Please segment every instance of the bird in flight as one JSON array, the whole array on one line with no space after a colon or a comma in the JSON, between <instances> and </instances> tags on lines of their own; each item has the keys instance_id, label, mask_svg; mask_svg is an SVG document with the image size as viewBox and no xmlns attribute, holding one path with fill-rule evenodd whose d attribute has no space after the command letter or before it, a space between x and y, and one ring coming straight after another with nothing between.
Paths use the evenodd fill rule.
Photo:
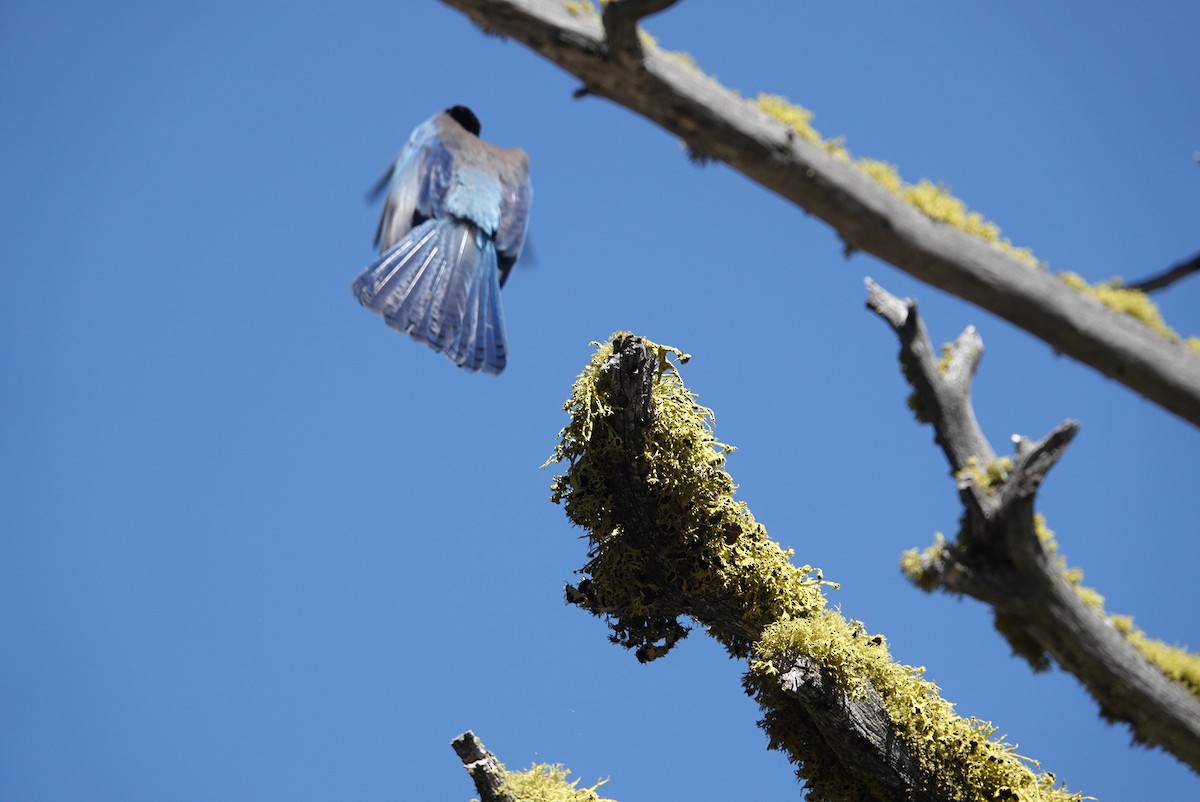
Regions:
<instances>
[{"instance_id":1,"label":"bird in flight","mask_svg":"<svg viewBox=\"0 0 1200 802\"><path fill-rule=\"evenodd\" d=\"M374 241L381 255L356 278L352 290L362 305L383 317L387 325L424 343L466 370L500 374L507 363L507 347L500 290L523 249L532 199L528 155L520 149L499 147L480 140L481 123L466 106L455 106L418 125L371 195L387 194Z\"/></svg>"}]
</instances>

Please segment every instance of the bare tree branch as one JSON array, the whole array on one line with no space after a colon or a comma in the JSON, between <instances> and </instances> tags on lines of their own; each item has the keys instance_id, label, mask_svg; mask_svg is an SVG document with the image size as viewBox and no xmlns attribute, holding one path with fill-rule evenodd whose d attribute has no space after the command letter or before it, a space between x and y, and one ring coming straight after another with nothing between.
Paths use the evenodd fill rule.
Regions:
<instances>
[{"instance_id":1,"label":"bare tree branch","mask_svg":"<svg viewBox=\"0 0 1200 802\"><path fill-rule=\"evenodd\" d=\"M915 410L920 418L933 423L936 441L952 455L952 469L956 471L966 466L970 458L974 457L986 463L996 458L975 419L970 399L971 384L983 351L983 343L973 327L968 327L950 347L950 358L943 373L922 321L916 311L916 302L910 299L902 300L890 295L868 277L868 306L885 318L892 326L903 333L901 340L901 360L907 377L918 389L913 400L919 406Z\"/></svg>"},{"instance_id":2,"label":"bare tree branch","mask_svg":"<svg viewBox=\"0 0 1200 802\"><path fill-rule=\"evenodd\" d=\"M918 397L917 407L935 427L938 442L957 478L966 513L957 541L923 554L918 581L925 590L938 586L953 593L969 595L991 605L1011 642L1015 637L1050 656L1079 679L1099 703L1104 717L1129 723L1137 739L1170 752L1194 770L1200 771L1200 699L1141 655L1098 605L1089 605L1046 551L1034 513L1035 493L1078 430L1077 422L1066 421L1037 443L1019 438L1013 464L981 482L996 457L979 428L969 402L969 386L963 386L964 372L941 371L914 301L895 298L868 278L868 305L887 321L900 340L905 373ZM982 344L968 352L981 353Z\"/></svg>"},{"instance_id":3,"label":"bare tree branch","mask_svg":"<svg viewBox=\"0 0 1200 802\"><path fill-rule=\"evenodd\" d=\"M1193 273L1200 272L1200 252L1189 259L1178 263L1160 274L1148 278L1136 283L1123 285L1128 289L1139 290L1147 293L1168 287L1173 283Z\"/></svg>"},{"instance_id":4,"label":"bare tree branch","mask_svg":"<svg viewBox=\"0 0 1200 802\"><path fill-rule=\"evenodd\" d=\"M506 791L501 766L495 755L488 751L472 731L468 730L452 740L451 745L472 778L480 797L480 802L518 802L515 798Z\"/></svg>"},{"instance_id":5,"label":"bare tree branch","mask_svg":"<svg viewBox=\"0 0 1200 802\"><path fill-rule=\"evenodd\" d=\"M923 280L991 311L1047 342L1052 348L1090 366L1194 424L1200 425L1200 356L1070 288L1046 272L1029 267L986 242L925 216L849 163L798 137L789 127L672 55L647 46L640 60L613 57L599 15L572 15L559 0L443 0L485 27L522 42L584 81L585 93L607 97L680 136L693 152L720 160L832 226L850 249L865 250Z\"/></svg>"}]
</instances>

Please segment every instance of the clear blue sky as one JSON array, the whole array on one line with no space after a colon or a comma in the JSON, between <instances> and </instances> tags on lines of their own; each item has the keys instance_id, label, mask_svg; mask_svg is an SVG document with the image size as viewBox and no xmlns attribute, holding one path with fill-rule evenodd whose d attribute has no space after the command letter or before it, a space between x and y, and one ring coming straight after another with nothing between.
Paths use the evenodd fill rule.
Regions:
<instances>
[{"instance_id":1,"label":"clear blue sky","mask_svg":"<svg viewBox=\"0 0 1200 802\"><path fill-rule=\"evenodd\" d=\"M1127 729L1099 724L1094 703L1061 671L1038 676L1010 656L981 604L918 593L899 576L898 554L955 527L959 507L941 455L908 413L892 333L863 310L865 274L919 300L938 341L977 324L989 348L976 386L979 418L999 449L1014 431L1037 437L1068 416L1084 426L1040 502L1067 555L1116 612L1132 614L1151 635L1200 647L1196 489L1200 433L1000 321L861 255L846 262L830 230L724 167L692 167L673 137L601 99L572 100L575 81L521 46L487 37L439 2L50 3L8 3L0 13L3 290L0 294L0 800L10 801L469 799L474 791L447 742L471 727L511 766L561 761L620 800L796 799L790 768L755 729L756 710L737 685L742 668L696 632L666 659L645 667L606 641L602 623L563 603L560 590L584 560L584 543L548 499L551 471L539 469L565 419L560 407L594 340L626 327L694 353L684 378L716 412L718 438L740 447L729 464L742 496L773 535L843 586L832 600L888 638L898 659L924 667L962 713L988 719L1072 787L1105 800L1196 798L1200 783L1168 755L1130 748ZM646 27L742 93L778 92L814 110L822 134L844 136L853 153L896 162L906 177L939 179L1053 267L1099 278L1150 274L1199 249L1200 4L892 4L723 3L687 0ZM353 301L348 285L369 258L376 214L363 197L417 122L456 102L475 108L491 141L524 147L533 158L535 266L517 269L504 293L512 359L502 378L469 375L388 329ZM1161 299L1170 323L1200 333L1200 280Z\"/></svg>"}]
</instances>

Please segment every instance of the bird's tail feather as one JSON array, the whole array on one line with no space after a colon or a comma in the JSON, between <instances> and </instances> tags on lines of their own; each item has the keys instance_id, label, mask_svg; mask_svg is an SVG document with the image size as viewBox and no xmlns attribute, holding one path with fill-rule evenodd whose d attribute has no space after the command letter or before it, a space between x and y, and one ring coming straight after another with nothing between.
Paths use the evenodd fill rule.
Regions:
<instances>
[{"instance_id":1,"label":"bird's tail feather","mask_svg":"<svg viewBox=\"0 0 1200 802\"><path fill-rule=\"evenodd\" d=\"M464 369L498 374L505 368L507 349L497 273L497 256L494 243L465 221L429 219L418 226L364 270L354 283L353 292L362 305L383 316L388 325L441 352Z\"/></svg>"}]
</instances>

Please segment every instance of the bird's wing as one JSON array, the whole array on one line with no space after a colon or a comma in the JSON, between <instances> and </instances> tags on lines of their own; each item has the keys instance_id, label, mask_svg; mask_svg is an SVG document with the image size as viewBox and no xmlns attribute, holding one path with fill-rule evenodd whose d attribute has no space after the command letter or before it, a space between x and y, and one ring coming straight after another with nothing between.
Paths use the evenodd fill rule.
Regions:
<instances>
[{"instance_id":1,"label":"bird's wing","mask_svg":"<svg viewBox=\"0 0 1200 802\"><path fill-rule=\"evenodd\" d=\"M453 156L440 139L435 117L418 126L410 136L399 156L379 184L391 179L375 238L375 244L382 252L394 245L422 219L434 216L446 191L453 166Z\"/></svg>"},{"instance_id":2,"label":"bird's wing","mask_svg":"<svg viewBox=\"0 0 1200 802\"><path fill-rule=\"evenodd\" d=\"M514 171L512 175L502 178L500 223L495 236L501 287L504 283L510 271L522 252L525 242L532 200L532 189L529 179L527 158L523 152L518 151L521 161L521 169Z\"/></svg>"}]
</instances>

